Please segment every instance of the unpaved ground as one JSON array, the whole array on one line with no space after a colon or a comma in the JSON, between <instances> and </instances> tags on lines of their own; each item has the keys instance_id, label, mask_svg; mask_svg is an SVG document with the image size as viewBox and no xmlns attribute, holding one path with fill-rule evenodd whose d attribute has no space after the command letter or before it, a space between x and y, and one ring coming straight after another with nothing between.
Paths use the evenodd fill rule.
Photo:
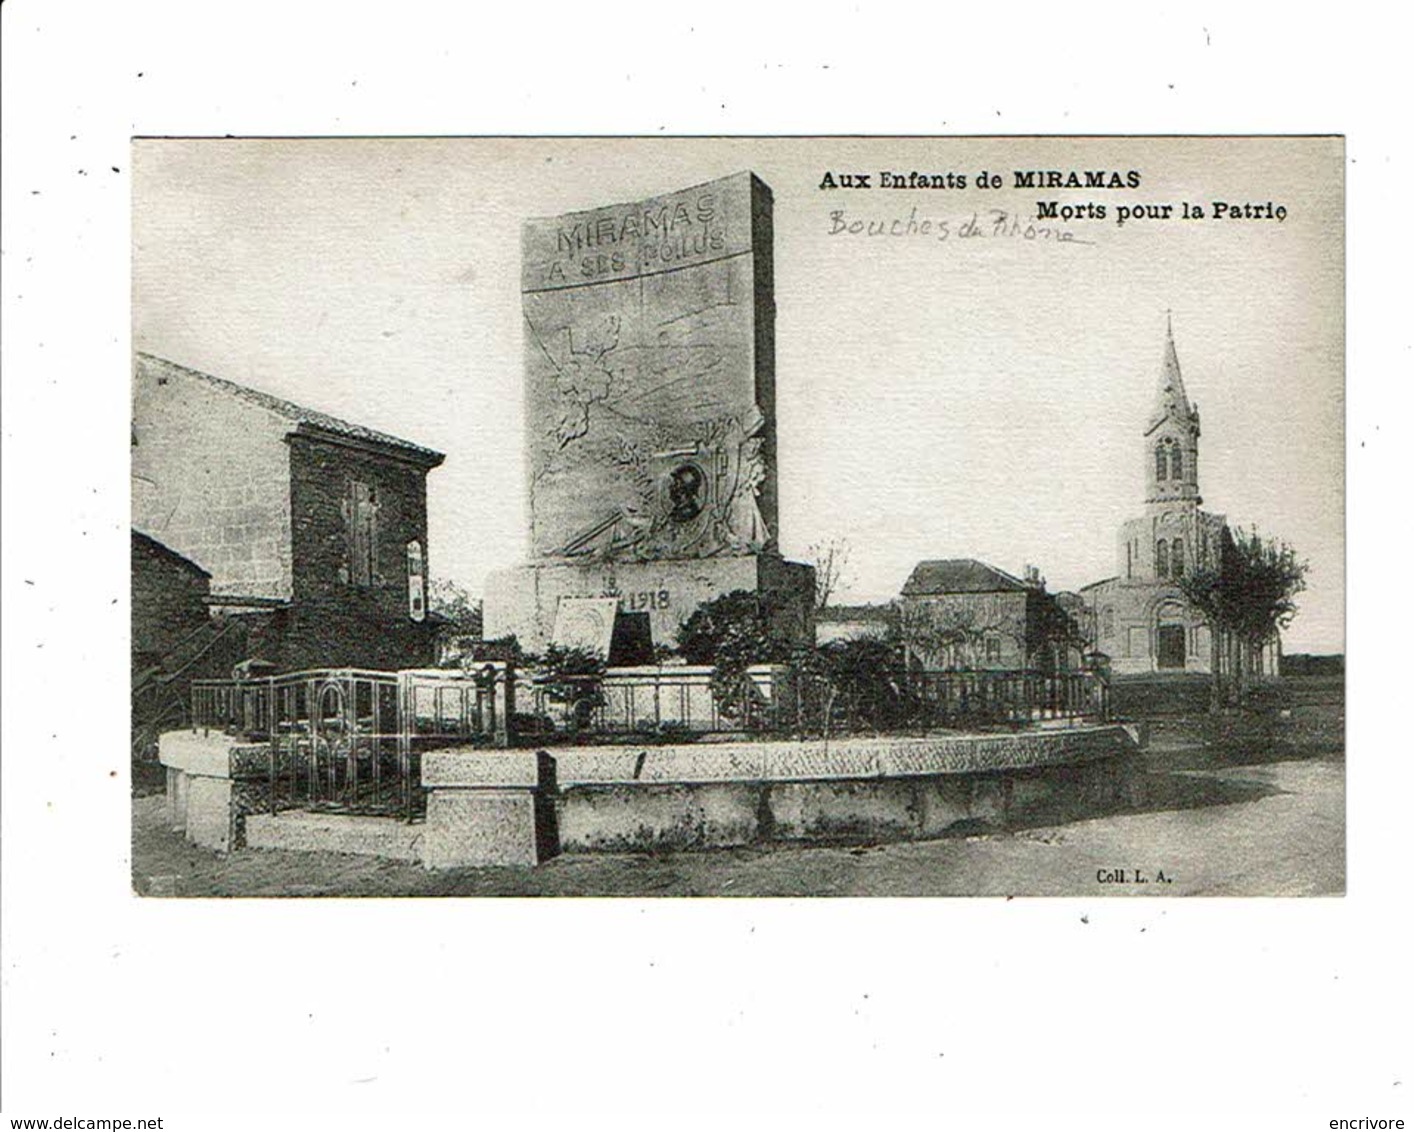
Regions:
<instances>
[{"instance_id":1,"label":"unpaved ground","mask_svg":"<svg viewBox=\"0 0 1414 1132\"><path fill-rule=\"evenodd\" d=\"M1143 811L1053 827L934 841L859 847L776 847L694 853L561 856L535 869L454 870L442 873L367 858L251 850L222 855L192 846L165 828L160 796L134 800L134 874L136 890L155 895L212 896L499 895L1004 896L1333 895L1345 889L1344 762L1332 751L1292 752L1284 745L1224 753L1177 726L1157 731L1148 755L1150 795ZM1124 871L1123 880L1101 881L1099 871ZM1149 879L1137 884L1136 869Z\"/></svg>"}]
</instances>

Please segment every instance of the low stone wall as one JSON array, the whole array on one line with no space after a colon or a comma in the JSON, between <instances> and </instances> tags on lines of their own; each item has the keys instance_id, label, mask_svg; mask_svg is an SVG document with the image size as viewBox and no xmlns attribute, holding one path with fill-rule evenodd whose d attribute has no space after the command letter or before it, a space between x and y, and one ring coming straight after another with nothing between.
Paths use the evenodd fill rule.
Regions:
<instances>
[{"instance_id":1,"label":"low stone wall","mask_svg":"<svg viewBox=\"0 0 1414 1132\"><path fill-rule=\"evenodd\" d=\"M937 837L966 830L1059 822L1105 813L1134 802L1136 731L1122 726L1102 726L1003 734L860 738L825 741L704 742L666 746L592 746L536 752L466 748L428 752L422 760L422 783L428 793L427 820L420 828L397 825L394 852L381 825L372 834L342 819L254 821L273 847L373 853L406 859L419 855L426 868L537 864L560 852L708 849L771 842L869 842ZM168 813L172 826L196 844L227 852L245 845L246 817L267 809L266 746L236 743L231 737L180 731L162 735L159 754L168 774Z\"/></svg>"},{"instance_id":2,"label":"low stone wall","mask_svg":"<svg viewBox=\"0 0 1414 1132\"><path fill-rule=\"evenodd\" d=\"M423 781L430 794L422 857L427 868L538 863L556 852L716 848L772 841L874 841L937 837L952 831L1066 820L1109 811L1133 801L1135 734L1121 726L1107 726L999 735L857 738L833 741L704 743L638 748L627 746L556 749L552 755L458 750L431 752L423 760Z\"/></svg>"},{"instance_id":3,"label":"low stone wall","mask_svg":"<svg viewBox=\"0 0 1414 1132\"><path fill-rule=\"evenodd\" d=\"M231 736L182 730L163 733L159 739L159 758L167 773L167 812L170 826L195 844L222 851L235 849L244 844L244 818L249 814L268 807L267 746L237 742Z\"/></svg>"}]
</instances>

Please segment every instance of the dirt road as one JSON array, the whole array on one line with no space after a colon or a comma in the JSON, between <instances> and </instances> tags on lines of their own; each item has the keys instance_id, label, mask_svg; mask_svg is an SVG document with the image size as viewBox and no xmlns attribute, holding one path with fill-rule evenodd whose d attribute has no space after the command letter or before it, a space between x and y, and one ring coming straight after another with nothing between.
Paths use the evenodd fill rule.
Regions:
<instances>
[{"instance_id":1,"label":"dirt road","mask_svg":"<svg viewBox=\"0 0 1414 1132\"><path fill-rule=\"evenodd\" d=\"M159 895L317 896L548 895L697 896L1018 896L1333 895L1344 891L1344 766L1335 759L1309 759L1210 769L1173 769L1173 751L1154 751L1147 810L1059 826L942 840L866 847L772 847L698 853L561 856L536 869L455 870L440 874L370 858L247 850L224 856L192 846L165 828L160 796L134 801L134 877L138 891Z\"/></svg>"}]
</instances>

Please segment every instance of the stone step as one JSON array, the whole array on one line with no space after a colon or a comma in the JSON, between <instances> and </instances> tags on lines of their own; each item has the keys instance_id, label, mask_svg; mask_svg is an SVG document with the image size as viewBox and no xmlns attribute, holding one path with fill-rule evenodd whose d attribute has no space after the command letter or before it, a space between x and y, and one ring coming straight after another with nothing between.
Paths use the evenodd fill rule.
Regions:
<instances>
[{"instance_id":1,"label":"stone step","mask_svg":"<svg viewBox=\"0 0 1414 1132\"><path fill-rule=\"evenodd\" d=\"M247 847L288 851L325 852L372 856L393 860L416 863L420 861L423 827L421 822L409 824L397 818L361 815L315 813L300 811L286 811L277 815L253 814L245 819L245 840Z\"/></svg>"}]
</instances>

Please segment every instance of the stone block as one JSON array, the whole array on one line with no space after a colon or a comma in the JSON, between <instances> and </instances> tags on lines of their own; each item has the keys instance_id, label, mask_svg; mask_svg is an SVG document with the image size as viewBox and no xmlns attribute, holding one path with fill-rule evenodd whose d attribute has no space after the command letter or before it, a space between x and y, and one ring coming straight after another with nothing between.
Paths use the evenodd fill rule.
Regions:
<instances>
[{"instance_id":1,"label":"stone block","mask_svg":"<svg viewBox=\"0 0 1414 1132\"><path fill-rule=\"evenodd\" d=\"M229 736L218 732L204 733L187 730L165 731L159 738L159 760L164 766L200 776L229 777L231 750L236 741Z\"/></svg>"},{"instance_id":2,"label":"stone block","mask_svg":"<svg viewBox=\"0 0 1414 1132\"><path fill-rule=\"evenodd\" d=\"M167 802L167 815L169 828L176 832L184 832L186 827L188 779L186 773L177 768L170 766L166 768Z\"/></svg>"},{"instance_id":3,"label":"stone block","mask_svg":"<svg viewBox=\"0 0 1414 1132\"><path fill-rule=\"evenodd\" d=\"M234 823L231 779L192 774L189 778L187 791L185 832L188 840L204 847L226 852L234 847Z\"/></svg>"},{"instance_id":4,"label":"stone block","mask_svg":"<svg viewBox=\"0 0 1414 1132\"><path fill-rule=\"evenodd\" d=\"M747 784L716 783L687 786L632 786L583 788L565 791L558 804L559 841L564 851L614 851L704 849L747 845L758 838L758 790Z\"/></svg>"},{"instance_id":5,"label":"stone block","mask_svg":"<svg viewBox=\"0 0 1414 1132\"><path fill-rule=\"evenodd\" d=\"M421 848L423 866L429 869L494 866L532 866L539 863L534 796L529 790L502 789L441 789L430 792Z\"/></svg>"},{"instance_id":6,"label":"stone block","mask_svg":"<svg viewBox=\"0 0 1414 1132\"><path fill-rule=\"evenodd\" d=\"M970 781L969 815L972 820L1002 829L1007 823L1010 782L1002 773L971 776Z\"/></svg>"},{"instance_id":7,"label":"stone block","mask_svg":"<svg viewBox=\"0 0 1414 1132\"><path fill-rule=\"evenodd\" d=\"M376 856L384 859L414 862L420 861L423 826L388 817L340 814L319 814L288 811L280 814L251 814L245 818L245 845L249 848L288 851L321 852Z\"/></svg>"},{"instance_id":8,"label":"stone block","mask_svg":"<svg viewBox=\"0 0 1414 1132\"><path fill-rule=\"evenodd\" d=\"M542 756L526 751L493 751L469 748L450 748L426 752L422 758L421 783L428 789L512 789L535 790L540 780Z\"/></svg>"},{"instance_id":9,"label":"stone block","mask_svg":"<svg viewBox=\"0 0 1414 1132\"><path fill-rule=\"evenodd\" d=\"M916 787L919 818L918 835L923 838L938 837L973 818L970 806L971 784L965 775L920 779Z\"/></svg>"},{"instance_id":10,"label":"stone block","mask_svg":"<svg viewBox=\"0 0 1414 1132\"><path fill-rule=\"evenodd\" d=\"M429 752L423 758L422 781L429 794L421 851L423 864L427 869L500 865L533 865L557 851L553 810L546 803L554 788L554 762L546 753L461 749Z\"/></svg>"},{"instance_id":11,"label":"stone block","mask_svg":"<svg viewBox=\"0 0 1414 1132\"><path fill-rule=\"evenodd\" d=\"M919 834L921 814L914 783L908 780L874 780L859 782L798 782L773 785L768 796L774 836L782 840L834 841L911 839Z\"/></svg>"}]
</instances>

